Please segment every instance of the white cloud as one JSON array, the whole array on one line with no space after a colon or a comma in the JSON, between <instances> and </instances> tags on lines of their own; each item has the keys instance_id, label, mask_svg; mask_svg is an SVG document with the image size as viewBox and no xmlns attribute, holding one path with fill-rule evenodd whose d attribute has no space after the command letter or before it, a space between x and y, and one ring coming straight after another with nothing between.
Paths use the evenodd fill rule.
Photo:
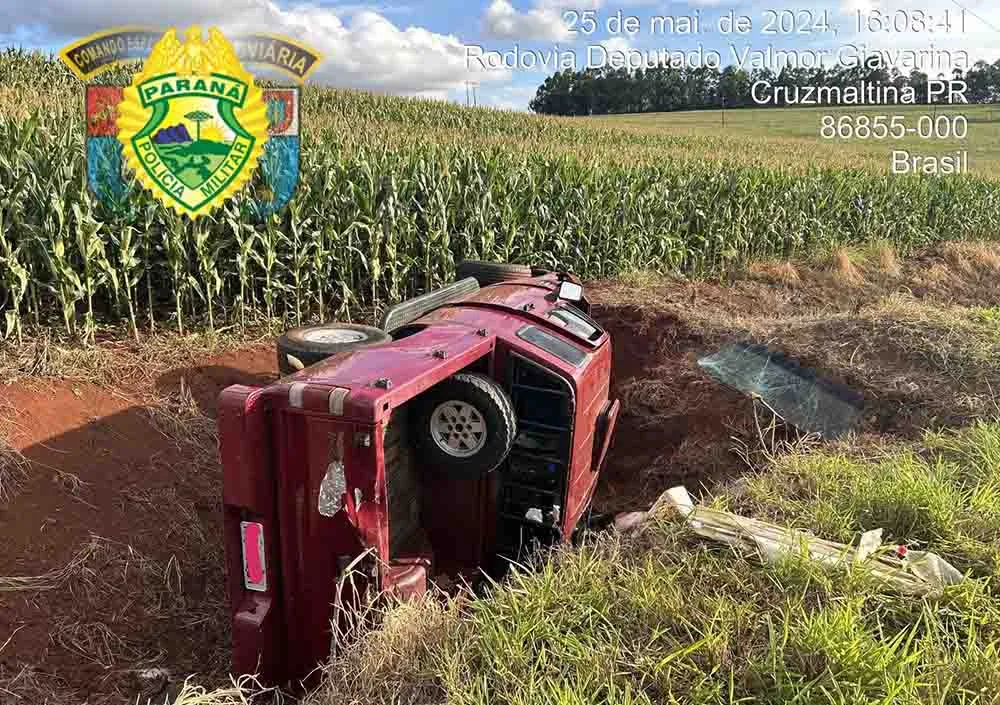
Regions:
<instances>
[{"instance_id":1,"label":"white cloud","mask_svg":"<svg viewBox=\"0 0 1000 705\"><path fill-rule=\"evenodd\" d=\"M314 76L317 81L334 85L370 89L395 93L444 98L448 90L459 87L467 80L495 80L509 77L509 73L485 71L474 62L466 62L466 45L455 36L439 34L417 26L401 28L378 13L366 10L354 13L347 22L328 8L303 7L284 10L270 4L263 22L249 18L236 23L229 23L223 28L233 31L245 31L267 27L268 31L287 35L300 40L322 52L325 57Z\"/></svg>"},{"instance_id":2,"label":"white cloud","mask_svg":"<svg viewBox=\"0 0 1000 705\"><path fill-rule=\"evenodd\" d=\"M506 85L498 88L482 92L479 96L479 104L507 110L520 111L527 111L529 103L537 91L537 87L529 86Z\"/></svg>"},{"instance_id":3,"label":"white cloud","mask_svg":"<svg viewBox=\"0 0 1000 705\"><path fill-rule=\"evenodd\" d=\"M266 0L226 0L212 4L199 0L174 0L170 3L137 3L132 0L110 0L101 4L82 3L75 0L39 0L21 5L17 10L5 13L0 21L0 34L12 34L25 28L41 28L59 41L68 41L105 28L130 24L153 26L184 26L195 23L218 25L224 32L263 31L288 36L319 50L325 56L311 79L326 84L403 94L445 98L449 89L459 88L467 80L487 81L509 78L509 72L484 70L475 63L467 64L465 43L454 35L436 33L419 26L399 27L378 12L355 5L348 12L336 7L294 6L286 9Z\"/></svg>"},{"instance_id":4,"label":"white cloud","mask_svg":"<svg viewBox=\"0 0 1000 705\"><path fill-rule=\"evenodd\" d=\"M632 48L631 42L624 36L614 36L609 38L601 40L599 43L604 47L605 51L609 54L619 53L626 56Z\"/></svg>"},{"instance_id":5,"label":"white cloud","mask_svg":"<svg viewBox=\"0 0 1000 705\"><path fill-rule=\"evenodd\" d=\"M486 34L494 38L520 40L565 40L570 37L570 33L560 11L555 7L536 7L525 12L518 11L506 0L493 0L486 10L483 19L483 27Z\"/></svg>"}]
</instances>

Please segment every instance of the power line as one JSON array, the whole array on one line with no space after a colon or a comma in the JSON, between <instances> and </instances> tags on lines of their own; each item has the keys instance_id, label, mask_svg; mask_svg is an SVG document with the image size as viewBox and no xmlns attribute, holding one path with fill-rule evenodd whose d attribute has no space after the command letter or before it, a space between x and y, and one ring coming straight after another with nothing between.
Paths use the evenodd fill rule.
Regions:
<instances>
[{"instance_id":1,"label":"power line","mask_svg":"<svg viewBox=\"0 0 1000 705\"><path fill-rule=\"evenodd\" d=\"M979 20L988 27L994 31L1000 33L1000 28L990 22L976 12L965 6L957 0L952 0L950 1L961 9Z\"/></svg>"}]
</instances>

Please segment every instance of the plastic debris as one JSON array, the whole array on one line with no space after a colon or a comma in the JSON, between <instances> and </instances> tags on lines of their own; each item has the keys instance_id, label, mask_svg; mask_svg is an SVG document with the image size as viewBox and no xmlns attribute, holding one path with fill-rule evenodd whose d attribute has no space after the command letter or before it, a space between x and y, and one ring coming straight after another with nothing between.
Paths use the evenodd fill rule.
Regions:
<instances>
[{"instance_id":1,"label":"plastic debris","mask_svg":"<svg viewBox=\"0 0 1000 705\"><path fill-rule=\"evenodd\" d=\"M621 513L615 516L613 522L614 529L621 533L627 533L639 527L646 519L649 513L640 511Z\"/></svg>"},{"instance_id":2,"label":"plastic debris","mask_svg":"<svg viewBox=\"0 0 1000 705\"><path fill-rule=\"evenodd\" d=\"M807 532L787 528L723 511L695 505L685 487L679 486L666 491L656 502L650 512L666 511L681 516L698 536L758 553L765 562L773 563L790 557L803 556L833 569L846 569L863 564L875 579L897 592L916 595L938 595L946 586L960 583L965 577L939 555L930 552L906 550L901 558L898 546L884 546L882 542L883 529L869 531L862 535L857 547L821 539Z\"/></svg>"}]
</instances>

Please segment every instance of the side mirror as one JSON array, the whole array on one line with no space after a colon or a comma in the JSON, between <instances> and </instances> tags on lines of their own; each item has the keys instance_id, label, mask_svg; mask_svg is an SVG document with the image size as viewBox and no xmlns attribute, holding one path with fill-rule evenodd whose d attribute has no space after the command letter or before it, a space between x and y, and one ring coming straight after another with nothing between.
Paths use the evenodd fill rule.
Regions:
<instances>
[{"instance_id":1,"label":"side mirror","mask_svg":"<svg viewBox=\"0 0 1000 705\"><path fill-rule=\"evenodd\" d=\"M568 281L563 281L560 285L558 292L558 298L572 303L576 303L581 301L583 297L583 287L579 284Z\"/></svg>"}]
</instances>

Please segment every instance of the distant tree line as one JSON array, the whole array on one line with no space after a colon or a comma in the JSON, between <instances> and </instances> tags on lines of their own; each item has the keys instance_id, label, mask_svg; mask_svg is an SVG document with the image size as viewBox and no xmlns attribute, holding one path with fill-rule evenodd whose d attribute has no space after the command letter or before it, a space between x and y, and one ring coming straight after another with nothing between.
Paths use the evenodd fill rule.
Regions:
<instances>
[{"instance_id":1,"label":"distant tree line","mask_svg":"<svg viewBox=\"0 0 1000 705\"><path fill-rule=\"evenodd\" d=\"M709 67L683 68L659 66L636 69L604 67L574 71L568 69L547 77L528 106L536 113L568 116L625 113L661 112L755 106L751 91L757 81L765 81L774 86L800 87L813 86L846 87L861 82L891 84L901 89L908 85L914 89L918 103L927 103L928 75L918 70L905 74L897 70L871 67L804 69L784 68L779 74L767 69L748 71L729 66L721 70ZM992 64L980 60L965 73L957 69L951 78L964 79L969 86L965 96L971 104L1000 103L1000 60Z\"/></svg>"}]
</instances>

